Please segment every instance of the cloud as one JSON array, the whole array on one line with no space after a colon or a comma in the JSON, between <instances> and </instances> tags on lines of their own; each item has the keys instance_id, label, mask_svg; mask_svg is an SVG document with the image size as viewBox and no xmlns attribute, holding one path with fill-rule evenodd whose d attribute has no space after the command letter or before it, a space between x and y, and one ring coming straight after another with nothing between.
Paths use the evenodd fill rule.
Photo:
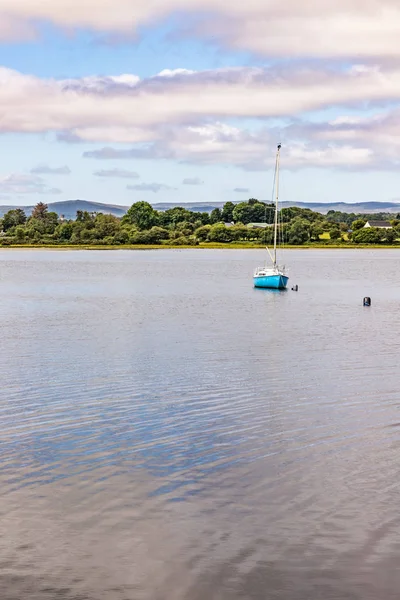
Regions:
<instances>
[{"instance_id":1,"label":"cloud","mask_svg":"<svg viewBox=\"0 0 400 600\"><path fill-rule=\"evenodd\" d=\"M50 167L46 165L39 165L33 168L29 171L33 174L42 174L63 175L67 175L71 174L71 171L68 166L56 167Z\"/></svg>"},{"instance_id":2,"label":"cloud","mask_svg":"<svg viewBox=\"0 0 400 600\"><path fill-rule=\"evenodd\" d=\"M110 147L104 147L100 149L92 151L86 151L82 154L84 158L91 158L103 160L126 159L128 160L133 159L148 159L150 160L160 158L174 158L173 154L169 152L167 146L159 142L158 141L157 145L151 144L144 146L140 146L129 149L118 149Z\"/></svg>"},{"instance_id":3,"label":"cloud","mask_svg":"<svg viewBox=\"0 0 400 600\"><path fill-rule=\"evenodd\" d=\"M116 169L104 170L99 170L94 172L93 175L100 177L113 178L122 178L135 179L139 178L139 174L133 171L114 168Z\"/></svg>"},{"instance_id":4,"label":"cloud","mask_svg":"<svg viewBox=\"0 0 400 600\"><path fill-rule=\"evenodd\" d=\"M196 186L201 185L205 182L199 178L186 178L184 179L183 179L182 183L186 185L194 185Z\"/></svg>"},{"instance_id":5,"label":"cloud","mask_svg":"<svg viewBox=\"0 0 400 600\"><path fill-rule=\"evenodd\" d=\"M173 71L142 80L133 75L89 77L73 80L59 80L41 79L0 68L0 105L2 109L0 132L38 133L52 131L64 139L98 142L106 145L84 152L83 157L101 160L169 160L200 165L223 164L238 166L248 170L265 169L273 159L273 148L280 139L284 141L287 168L319 167L330 168L394 168L400 117L399 113L392 109L390 127L378 130L386 145L385 152L377 147L374 133L390 107L400 102L400 66L353 65L349 67L324 68L304 63L280 68L233 68L199 72ZM308 111L330 109L339 106L343 116L339 120L318 124L307 122ZM252 118L252 129L240 128L241 119ZM363 118L365 108L375 111L375 117ZM280 116L280 126L273 126L270 118ZM234 127L228 122L234 118L239 125ZM354 130L357 120L365 123ZM346 116L358 111L357 118Z\"/></svg>"},{"instance_id":6,"label":"cloud","mask_svg":"<svg viewBox=\"0 0 400 600\"><path fill-rule=\"evenodd\" d=\"M320 2L300 3L296 0L290 0L283 5L276 0L267 3L262 0L256 0L250 3L241 3L237 0L223 10L223 0L218 0L214 9L222 11L217 17L213 16L202 21L188 32L212 38L224 46L280 58L304 57L311 58L373 58L398 57L400 53L398 45L394 46L400 33L400 8L396 0L386 0L364 3L360 0L325 0Z\"/></svg>"},{"instance_id":7,"label":"cloud","mask_svg":"<svg viewBox=\"0 0 400 600\"><path fill-rule=\"evenodd\" d=\"M31 39L39 34L42 23L49 23L67 32L85 30L122 37L132 36L143 26L155 25L172 15L181 15L175 19L177 33L210 39L224 47L248 50L269 56L286 57L336 57L341 58L358 57L397 57L400 52L398 41L400 34L400 9L397 0L372 0L368 2L361 0L327 0L304 3L294 0L283 3L278 0L252 0L248 2L237 0L185 0L154 0L148 3L144 0L87 0L83 3L73 3L69 0L59 0L45 3L40 0L2 0L0 8L0 38L7 41L12 40Z\"/></svg>"},{"instance_id":8,"label":"cloud","mask_svg":"<svg viewBox=\"0 0 400 600\"><path fill-rule=\"evenodd\" d=\"M34 175L15 174L11 174L7 176L0 177L0 194L43 194L54 195L62 193L58 188L49 188L43 180L42 178Z\"/></svg>"},{"instance_id":9,"label":"cloud","mask_svg":"<svg viewBox=\"0 0 400 600\"><path fill-rule=\"evenodd\" d=\"M400 115L385 128L385 133L379 134L376 128L364 129L359 125L357 134L349 138L348 125L332 125L328 123L319 123L301 122L279 129L279 133L273 128L263 128L254 132L218 123L197 127L179 128L165 137L169 139L156 143L147 149L146 157L168 158L172 156L177 162L200 165L234 165L249 171L266 170L274 165L276 139L283 139L282 155L286 169L317 168L351 169L356 170L367 168L393 168L400 137ZM387 136L385 155L375 142L375 134ZM114 148L103 148L101 152L106 156L113 153ZM393 146L390 152L390 135L393 135ZM135 148L123 152L135 153ZM377 119L376 126L381 122Z\"/></svg>"},{"instance_id":10,"label":"cloud","mask_svg":"<svg viewBox=\"0 0 400 600\"><path fill-rule=\"evenodd\" d=\"M143 191L145 192L150 191L154 193L161 191L176 190L176 188L164 184L156 183L148 183L150 184L142 183L144 184L131 185L127 185L127 189L130 190L139 191Z\"/></svg>"},{"instance_id":11,"label":"cloud","mask_svg":"<svg viewBox=\"0 0 400 600\"><path fill-rule=\"evenodd\" d=\"M260 162L260 166L265 163L265 146L271 135L264 130L255 134L217 122L209 125L198 127L181 127L171 128L167 131L159 132L162 138L145 147L141 146L121 150L111 147L104 147L98 151L86 152L82 155L87 158L106 159L115 158L126 159L167 159L185 163L206 165L211 164L232 164L245 167L248 163Z\"/></svg>"},{"instance_id":12,"label":"cloud","mask_svg":"<svg viewBox=\"0 0 400 600\"><path fill-rule=\"evenodd\" d=\"M246 188L238 187L233 190L233 191L239 193L248 193L250 191L249 188Z\"/></svg>"},{"instance_id":13,"label":"cloud","mask_svg":"<svg viewBox=\"0 0 400 600\"><path fill-rule=\"evenodd\" d=\"M367 105L382 104L400 101L400 67L339 68L335 69L297 65L264 69L247 67L222 69L193 73L180 72L169 76L155 76L140 81L134 76L89 77L73 80L41 79L4 68L0 69L0 103L2 110L0 132L40 133L52 131L62 140L107 143L127 143L144 144L139 153L145 156L148 145L159 138L160 129L175 126L203 125L211 121L224 119L290 117L334 106L363 108Z\"/></svg>"},{"instance_id":14,"label":"cloud","mask_svg":"<svg viewBox=\"0 0 400 600\"><path fill-rule=\"evenodd\" d=\"M314 145L314 154L325 146L336 150L336 160L348 160L347 169L355 168L357 162L360 168L367 167L371 169L397 169L400 165L400 107L390 111L367 118L343 115L329 122L315 124L305 123L296 125L291 128L294 135L308 138L310 150ZM309 156L312 162L313 156Z\"/></svg>"},{"instance_id":15,"label":"cloud","mask_svg":"<svg viewBox=\"0 0 400 600\"><path fill-rule=\"evenodd\" d=\"M71 131L63 131L56 133L56 137L57 141L62 142L64 142L70 144L75 144L82 143L83 141L79 136Z\"/></svg>"}]
</instances>

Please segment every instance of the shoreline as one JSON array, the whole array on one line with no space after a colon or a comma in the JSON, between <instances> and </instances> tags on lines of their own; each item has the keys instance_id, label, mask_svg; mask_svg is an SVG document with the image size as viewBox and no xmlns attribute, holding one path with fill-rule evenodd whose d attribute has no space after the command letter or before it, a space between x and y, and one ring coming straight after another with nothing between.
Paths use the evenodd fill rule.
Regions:
<instances>
[{"instance_id":1,"label":"shoreline","mask_svg":"<svg viewBox=\"0 0 400 600\"><path fill-rule=\"evenodd\" d=\"M132 245L56 245L46 244L40 245L34 244L8 245L0 245L0 249L9 250L58 250L62 251L71 250L77 251L82 250L102 250L106 251L131 250L178 250L182 249L205 250L225 249L228 250L265 250L265 245L251 244L252 245L240 244L209 243L211 244L187 245L140 244ZM400 244L384 245L386 244L344 244L320 244L286 245L279 250L338 250L393 249L400 249Z\"/></svg>"}]
</instances>

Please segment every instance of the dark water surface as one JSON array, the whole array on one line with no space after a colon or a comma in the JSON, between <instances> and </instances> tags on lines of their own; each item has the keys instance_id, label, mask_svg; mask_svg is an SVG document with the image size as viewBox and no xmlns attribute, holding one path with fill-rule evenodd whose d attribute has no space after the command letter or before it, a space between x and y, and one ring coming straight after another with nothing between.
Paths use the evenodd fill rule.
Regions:
<instances>
[{"instance_id":1,"label":"dark water surface","mask_svg":"<svg viewBox=\"0 0 400 600\"><path fill-rule=\"evenodd\" d=\"M298 283L300 292L275 292L252 289L252 271L264 255L261 251L190 250L90 252L0 250L0 444L0 600L259 600L398 600L400 592L400 251L288 251L285 258L291 269L291 284ZM372 296L372 308L361 307L364 295Z\"/></svg>"}]
</instances>

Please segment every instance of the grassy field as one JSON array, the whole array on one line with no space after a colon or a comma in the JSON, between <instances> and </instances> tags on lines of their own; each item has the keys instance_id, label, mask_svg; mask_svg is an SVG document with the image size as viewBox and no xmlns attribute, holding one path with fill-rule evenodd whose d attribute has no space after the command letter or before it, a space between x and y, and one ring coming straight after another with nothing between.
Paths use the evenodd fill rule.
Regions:
<instances>
[{"instance_id":1,"label":"grassy field","mask_svg":"<svg viewBox=\"0 0 400 600\"><path fill-rule=\"evenodd\" d=\"M25 249L34 250L44 250L49 249L62 251L69 250L73 250L77 251L82 250L137 250L194 249L192 250L205 249L265 249L265 245L250 243L202 243L196 246L188 245L149 245L103 245L47 245L30 244L3 246L0 245L0 249L11 250ZM400 249L400 243L395 243L391 245L379 244L352 244L348 242L340 243L313 243L301 245L285 245L282 249L310 250L317 249Z\"/></svg>"}]
</instances>

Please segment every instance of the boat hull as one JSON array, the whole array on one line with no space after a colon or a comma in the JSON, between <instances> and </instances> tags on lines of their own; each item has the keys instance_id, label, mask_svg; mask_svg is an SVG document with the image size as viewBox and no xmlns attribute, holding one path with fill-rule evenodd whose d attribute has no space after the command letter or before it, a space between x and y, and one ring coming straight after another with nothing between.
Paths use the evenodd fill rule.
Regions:
<instances>
[{"instance_id":1,"label":"boat hull","mask_svg":"<svg viewBox=\"0 0 400 600\"><path fill-rule=\"evenodd\" d=\"M274 275L256 276L253 277L254 287L260 288L281 289L285 289L289 278L287 276L279 274Z\"/></svg>"}]
</instances>

